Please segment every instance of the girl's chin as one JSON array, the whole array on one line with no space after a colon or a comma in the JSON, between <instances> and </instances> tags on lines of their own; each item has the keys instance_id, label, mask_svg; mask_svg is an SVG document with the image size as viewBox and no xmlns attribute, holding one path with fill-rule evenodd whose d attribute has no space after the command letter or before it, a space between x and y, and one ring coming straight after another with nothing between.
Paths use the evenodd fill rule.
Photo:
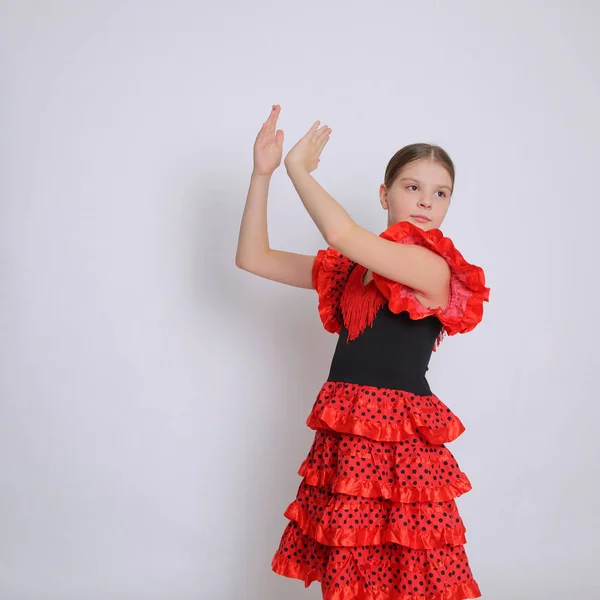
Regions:
<instances>
[{"instance_id":1,"label":"girl's chin","mask_svg":"<svg viewBox=\"0 0 600 600\"><path fill-rule=\"evenodd\" d=\"M407 220L416 225L422 229L427 230L431 228L432 228L432 222L427 220L418 219L413 217L409 217Z\"/></svg>"},{"instance_id":2,"label":"girl's chin","mask_svg":"<svg viewBox=\"0 0 600 600\"><path fill-rule=\"evenodd\" d=\"M417 219L409 215L407 217L400 219L395 222L405 221L409 222L415 225L424 230L429 230L435 228L431 221L425 221ZM388 227L394 224L392 223L388 223Z\"/></svg>"}]
</instances>

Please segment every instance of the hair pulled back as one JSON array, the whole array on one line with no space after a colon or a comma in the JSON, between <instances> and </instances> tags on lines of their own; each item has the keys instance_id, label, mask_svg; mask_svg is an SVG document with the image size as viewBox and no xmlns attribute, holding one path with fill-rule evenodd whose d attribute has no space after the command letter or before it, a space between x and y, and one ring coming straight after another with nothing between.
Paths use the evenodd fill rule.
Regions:
<instances>
[{"instance_id":1,"label":"hair pulled back","mask_svg":"<svg viewBox=\"0 0 600 600\"><path fill-rule=\"evenodd\" d=\"M398 151L390 160L385 170L384 183L387 189L391 187L398 176L405 167L421 159L434 160L447 170L451 178L453 191L455 179L455 168L453 163L446 151L439 146L423 143L413 143L405 146Z\"/></svg>"}]
</instances>

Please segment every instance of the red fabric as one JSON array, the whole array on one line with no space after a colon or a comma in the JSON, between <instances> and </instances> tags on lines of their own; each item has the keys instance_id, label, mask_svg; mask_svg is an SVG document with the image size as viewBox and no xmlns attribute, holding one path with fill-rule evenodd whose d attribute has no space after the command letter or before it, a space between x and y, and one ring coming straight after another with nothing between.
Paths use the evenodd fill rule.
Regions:
<instances>
[{"instance_id":1,"label":"red fabric","mask_svg":"<svg viewBox=\"0 0 600 600\"><path fill-rule=\"evenodd\" d=\"M322 429L316 431L310 451L298 470L298 474L310 485L327 488L334 492L370 498L382 498L401 503L451 500L471 490L471 484L466 474L461 471L455 458L445 445L434 445L428 442L420 435L414 435L401 442L376 441L362 436Z\"/></svg>"},{"instance_id":2,"label":"red fabric","mask_svg":"<svg viewBox=\"0 0 600 600\"><path fill-rule=\"evenodd\" d=\"M281 548L272 559L272 569L280 575L301 580L307 588L314 580L322 583L322 596L324 600L459 600L481 597L481 592L473 577L463 545L441 547L433 551L425 549L414 549L401 545L391 544L337 548L320 544L304 533L296 522L290 521L282 537Z\"/></svg>"},{"instance_id":3,"label":"red fabric","mask_svg":"<svg viewBox=\"0 0 600 600\"><path fill-rule=\"evenodd\" d=\"M376 498L367 498L333 493L327 488L315 487L302 480L295 500L289 505L284 514L288 519L297 522L303 532L322 544L336 546L378 545L391 542L417 549L431 549L441 546L466 544L465 529L454 500L435 502L396 503Z\"/></svg>"},{"instance_id":4,"label":"red fabric","mask_svg":"<svg viewBox=\"0 0 600 600\"><path fill-rule=\"evenodd\" d=\"M302 580L307 587L314 581L320 582L324 600L461 600L480 597L481 593L471 571L465 551L466 531L454 499L471 490L471 483L443 442L457 438L465 428L456 415L434 395L422 396L399 390L328 381L321 388L306 423L316 429L312 446L297 472L302 478L295 498L283 513L289 520L272 561L272 570L278 574Z\"/></svg>"},{"instance_id":5,"label":"red fabric","mask_svg":"<svg viewBox=\"0 0 600 600\"><path fill-rule=\"evenodd\" d=\"M421 245L437 253L447 261L451 270L449 298L446 308L426 308L416 299L411 288L373 272L373 278L365 287L362 282L366 269L331 247L317 252L312 272L313 286L317 291L319 300L318 309L324 328L331 333L339 333L342 323L349 329L348 341L355 339L366 327L371 325L378 310L387 302L390 310L396 314L407 310L412 320L434 315L441 321L443 328L434 346L434 351L445 336L472 331L483 318L483 303L489 301L490 288L485 286L485 275L482 268L466 261L450 239L438 229L426 231L407 221L401 221L391 226L379 235L383 238L400 243Z\"/></svg>"},{"instance_id":6,"label":"red fabric","mask_svg":"<svg viewBox=\"0 0 600 600\"><path fill-rule=\"evenodd\" d=\"M442 334L453 335L470 331L483 319L483 302L488 301L490 289L485 286L485 275L482 268L466 261L462 255L455 247L451 239L444 236L439 229L424 230L407 221L401 221L391 226L379 235L384 239L405 244L416 244L427 248L435 252L446 260L451 269L450 292L448 303L445 309L424 307L415 297L410 287L386 278L374 272L373 277L375 284L388 301L389 309L396 314L407 310L412 319L420 319L434 314L443 324ZM437 343L441 341L441 335Z\"/></svg>"},{"instance_id":7,"label":"red fabric","mask_svg":"<svg viewBox=\"0 0 600 600\"><path fill-rule=\"evenodd\" d=\"M363 280L366 269L360 265L356 265L349 276L341 296L340 305L343 320L348 330L347 342L352 341L362 333L366 327L371 326L376 315L380 308L385 305L386 299L373 284L372 279L365 287Z\"/></svg>"},{"instance_id":8,"label":"red fabric","mask_svg":"<svg viewBox=\"0 0 600 600\"><path fill-rule=\"evenodd\" d=\"M289 520L272 560L273 572L303 581L306 588L314 581L320 582L323 600L463 600L482 596L465 554L466 530L454 500L471 489L470 481L445 445L466 430L459 418L436 395L420 396L406 391L327 380L319 392L306 422L315 432L313 444L297 472L302 478L296 496L283 513ZM405 221L389 228L381 236L401 243L420 243L445 257L451 267L450 298L446 310L428 310L417 301L410 288L376 275L365 287L361 281L366 269L332 248L318 251L313 268L313 284L318 294L320 318L326 330L337 334L345 324L350 339L360 334L386 302L394 313L406 310L415 320L433 314L440 318L445 332L451 335L471 330L482 319L482 306L489 294L481 269L466 262L440 230L425 232Z\"/></svg>"},{"instance_id":9,"label":"red fabric","mask_svg":"<svg viewBox=\"0 0 600 600\"><path fill-rule=\"evenodd\" d=\"M325 329L332 333L339 333L341 329L342 317L340 306L340 298L352 266L356 264L335 249L330 247L325 250L319 250L313 263L312 278L313 287L317 290L319 300L318 309L321 320Z\"/></svg>"},{"instance_id":10,"label":"red fabric","mask_svg":"<svg viewBox=\"0 0 600 600\"><path fill-rule=\"evenodd\" d=\"M324 383L319 392L306 422L311 429L329 429L340 432L351 433L381 441L402 441L419 432L423 438L433 444L442 444L452 441L464 432L465 427L458 417L436 395L421 396L403 391L349 383L328 381Z\"/></svg>"}]
</instances>

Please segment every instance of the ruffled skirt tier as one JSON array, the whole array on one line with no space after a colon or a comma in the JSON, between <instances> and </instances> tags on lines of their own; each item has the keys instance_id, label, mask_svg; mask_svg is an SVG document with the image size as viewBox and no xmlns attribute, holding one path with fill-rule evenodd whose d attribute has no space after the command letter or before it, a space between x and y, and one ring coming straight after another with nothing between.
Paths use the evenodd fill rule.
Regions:
<instances>
[{"instance_id":1,"label":"ruffled skirt tier","mask_svg":"<svg viewBox=\"0 0 600 600\"><path fill-rule=\"evenodd\" d=\"M435 396L420 396L403 391L339 382L325 382L306 422L315 432L314 441L298 472L302 478L296 497L283 513L289 520L272 561L272 568L277 574L302 580L306 586L319 580L324 600L460 600L480 597L481 593L470 569L465 550L465 529L454 499L471 489L471 484L444 443L454 439L465 430L459 419Z\"/></svg>"}]
</instances>

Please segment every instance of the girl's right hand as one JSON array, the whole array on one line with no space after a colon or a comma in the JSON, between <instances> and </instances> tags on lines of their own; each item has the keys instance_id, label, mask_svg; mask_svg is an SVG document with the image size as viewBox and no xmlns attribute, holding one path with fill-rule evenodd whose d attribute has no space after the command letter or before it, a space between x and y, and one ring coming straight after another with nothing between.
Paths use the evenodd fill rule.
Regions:
<instances>
[{"instance_id":1,"label":"girl's right hand","mask_svg":"<svg viewBox=\"0 0 600 600\"><path fill-rule=\"evenodd\" d=\"M279 105L273 105L271 113L259 132L254 145L254 174L270 176L281 163L284 134L282 129L275 131L277 121L281 108Z\"/></svg>"}]
</instances>

